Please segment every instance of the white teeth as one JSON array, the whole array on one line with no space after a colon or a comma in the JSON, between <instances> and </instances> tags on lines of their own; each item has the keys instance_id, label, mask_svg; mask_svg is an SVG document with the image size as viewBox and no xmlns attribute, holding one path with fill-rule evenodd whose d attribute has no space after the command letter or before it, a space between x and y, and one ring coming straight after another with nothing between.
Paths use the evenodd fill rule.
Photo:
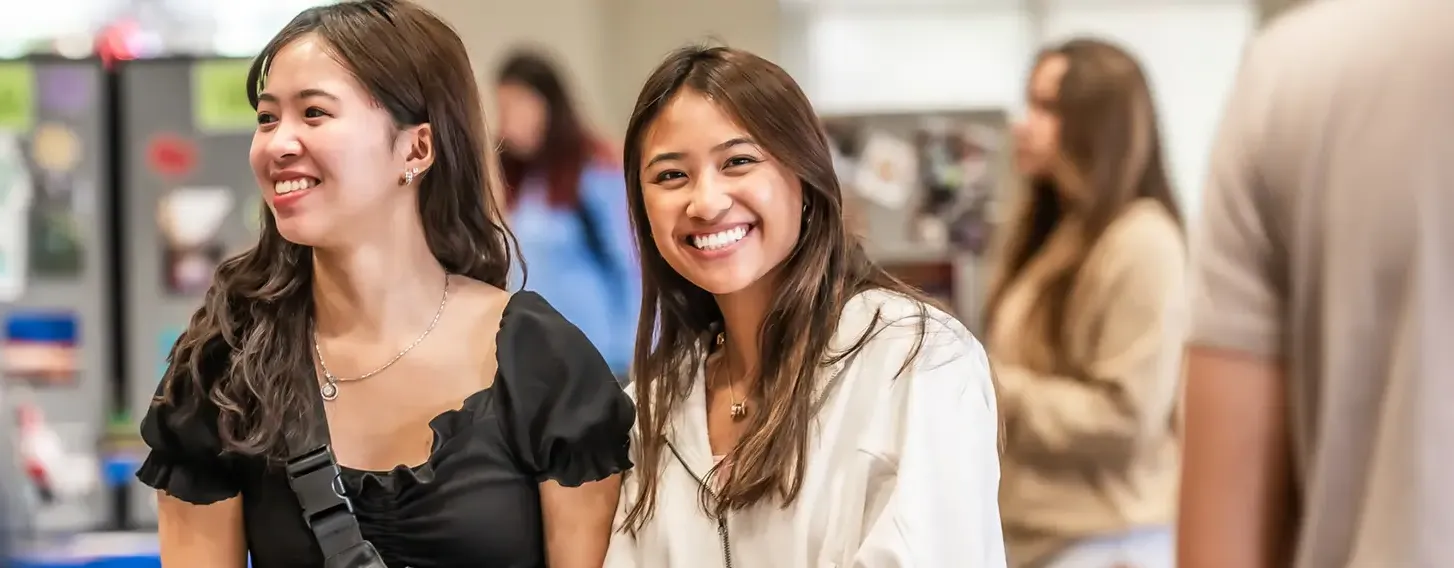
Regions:
<instances>
[{"instance_id":1,"label":"white teeth","mask_svg":"<svg viewBox=\"0 0 1454 568\"><path fill-rule=\"evenodd\" d=\"M697 235L690 238L692 245L701 250L714 250L724 248L733 244L741 240L747 235L749 227L745 226L740 226L735 228L707 235Z\"/></svg>"},{"instance_id":2,"label":"white teeth","mask_svg":"<svg viewBox=\"0 0 1454 568\"><path fill-rule=\"evenodd\" d=\"M289 180L275 182L274 189L276 195L281 195L313 187L320 183L315 178L298 178Z\"/></svg>"}]
</instances>

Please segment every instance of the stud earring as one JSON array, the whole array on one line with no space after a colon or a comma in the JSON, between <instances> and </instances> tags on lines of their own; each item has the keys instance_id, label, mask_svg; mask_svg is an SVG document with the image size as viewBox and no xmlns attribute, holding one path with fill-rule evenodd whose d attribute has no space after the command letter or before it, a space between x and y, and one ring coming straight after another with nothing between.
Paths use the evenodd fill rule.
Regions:
<instances>
[{"instance_id":1,"label":"stud earring","mask_svg":"<svg viewBox=\"0 0 1454 568\"><path fill-rule=\"evenodd\" d=\"M405 171L404 176L404 185L410 185L413 181L418 172L418 168L413 168Z\"/></svg>"}]
</instances>

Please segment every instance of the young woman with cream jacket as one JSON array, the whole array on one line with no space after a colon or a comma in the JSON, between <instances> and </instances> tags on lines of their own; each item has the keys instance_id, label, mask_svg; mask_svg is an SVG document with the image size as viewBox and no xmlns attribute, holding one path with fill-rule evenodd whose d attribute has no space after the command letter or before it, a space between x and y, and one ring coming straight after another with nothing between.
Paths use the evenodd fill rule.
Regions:
<instances>
[{"instance_id":1,"label":"young woman with cream jacket","mask_svg":"<svg viewBox=\"0 0 1454 568\"><path fill-rule=\"evenodd\" d=\"M644 301L633 374L639 416L632 449L637 468L624 482L621 506L606 565L610 568L1003 567L1005 563L998 511L997 416L990 370L984 351L960 323L872 264L844 227L841 195L819 119L797 85L778 66L745 52L719 48L687 48L672 54L646 83L629 126L625 158L631 211L643 262Z\"/></svg>"}]
</instances>

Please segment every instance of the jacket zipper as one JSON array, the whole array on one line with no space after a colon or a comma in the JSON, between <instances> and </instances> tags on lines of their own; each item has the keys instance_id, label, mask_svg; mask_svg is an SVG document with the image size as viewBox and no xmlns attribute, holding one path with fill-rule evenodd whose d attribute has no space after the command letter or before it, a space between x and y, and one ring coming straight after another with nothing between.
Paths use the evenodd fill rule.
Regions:
<instances>
[{"instance_id":1,"label":"jacket zipper","mask_svg":"<svg viewBox=\"0 0 1454 568\"><path fill-rule=\"evenodd\" d=\"M837 384L840 377L859 352L855 351L831 377L814 402L810 414L816 415L823 405L832 389ZM733 564L727 514L724 514L716 520L725 568L734 568ZM668 439L665 443L676 459L695 481L711 495L715 498L716 494L705 482L689 465L672 442Z\"/></svg>"},{"instance_id":2,"label":"jacket zipper","mask_svg":"<svg viewBox=\"0 0 1454 568\"><path fill-rule=\"evenodd\" d=\"M724 568L734 568L732 559L730 537L727 521L727 517L725 514L717 519L717 526L724 563ZM697 474L687 463L671 442L667 440L666 445L678 461L694 480L711 495L715 498L716 493L708 487L702 477Z\"/></svg>"},{"instance_id":3,"label":"jacket zipper","mask_svg":"<svg viewBox=\"0 0 1454 568\"><path fill-rule=\"evenodd\" d=\"M724 568L733 568L733 564L731 551L729 534L726 516L724 515L718 519L718 529L724 561Z\"/></svg>"}]
</instances>

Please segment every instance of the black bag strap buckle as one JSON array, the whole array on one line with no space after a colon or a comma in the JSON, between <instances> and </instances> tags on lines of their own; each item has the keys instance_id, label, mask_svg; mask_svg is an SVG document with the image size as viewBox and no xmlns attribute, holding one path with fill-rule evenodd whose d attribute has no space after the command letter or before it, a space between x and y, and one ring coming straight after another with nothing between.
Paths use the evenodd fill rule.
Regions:
<instances>
[{"instance_id":1,"label":"black bag strap buckle","mask_svg":"<svg viewBox=\"0 0 1454 568\"><path fill-rule=\"evenodd\" d=\"M314 535L323 555L332 566L382 566L382 563L356 563L371 556L377 562L377 553L363 538L341 478L341 472L329 445L323 445L290 460L286 463L286 472L290 486L297 498L302 509L304 522Z\"/></svg>"},{"instance_id":2,"label":"black bag strap buckle","mask_svg":"<svg viewBox=\"0 0 1454 568\"><path fill-rule=\"evenodd\" d=\"M377 550L364 538L342 478L342 471L332 450L324 402L312 376L304 392L309 398L309 413L305 418L306 432L288 439L289 458L285 463L285 474L302 510L303 520L314 536L324 559L324 568L387 568Z\"/></svg>"},{"instance_id":3,"label":"black bag strap buckle","mask_svg":"<svg viewBox=\"0 0 1454 568\"><path fill-rule=\"evenodd\" d=\"M289 460L285 466L290 485L299 499L305 520L311 524L331 512L339 511L349 514L353 513L352 503L346 496L346 492L342 484L341 470L335 461L329 446L325 445L314 450Z\"/></svg>"}]
</instances>

